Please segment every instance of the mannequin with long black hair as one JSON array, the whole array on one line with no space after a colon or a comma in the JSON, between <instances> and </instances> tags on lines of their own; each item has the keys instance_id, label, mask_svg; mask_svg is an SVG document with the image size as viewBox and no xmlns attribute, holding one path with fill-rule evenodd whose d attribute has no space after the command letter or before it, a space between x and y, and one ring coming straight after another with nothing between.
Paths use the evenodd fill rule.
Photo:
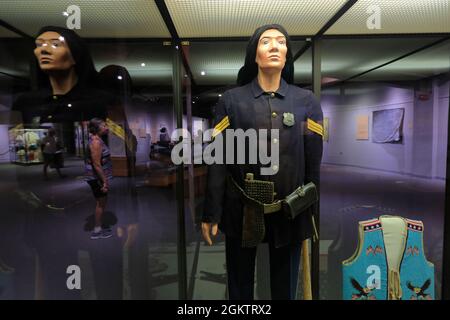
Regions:
<instances>
[{"instance_id":1,"label":"mannequin with long black hair","mask_svg":"<svg viewBox=\"0 0 450 320\"><path fill-rule=\"evenodd\" d=\"M269 137L267 143L279 144L279 164L271 166L273 175L263 175L260 170L268 165L261 163L250 163L248 155L250 148L247 142L245 147L247 163L241 164L213 164L209 166L206 198L202 221L202 234L207 243L212 244L211 235L216 236L218 228L225 233L226 258L229 298L233 300L240 299L253 299L256 249L258 244L244 242L244 203L241 196L233 186L233 180L242 188L247 174L251 173L255 179L273 182L277 199L282 200L300 186L312 181L319 187L319 174L322 152L323 116L320 104L311 92L292 85L294 70L290 39L286 30L281 25L271 24L256 29L248 44L244 66L239 71L237 82L239 86L224 93L216 108L214 122L216 135L222 135L225 142L224 132L229 129L241 129L245 131L251 129L277 129L280 139ZM312 236L313 229L312 208L291 219L281 210L268 214L263 214L264 238L257 241L268 242L269 248L271 295L273 299L295 299L302 241Z\"/></svg>"},{"instance_id":2,"label":"mannequin with long black hair","mask_svg":"<svg viewBox=\"0 0 450 320\"><path fill-rule=\"evenodd\" d=\"M14 103L13 110L20 113L24 127L38 126L44 123L59 123L62 128L65 146L69 149L74 140L73 134L74 122L98 117L105 118L111 100L110 95L99 89L98 74L94 67L91 55L85 42L75 31L55 26L45 26L38 31L35 38L34 61L35 67L31 68L33 83L31 91L21 94ZM11 196L16 196L20 193L29 196L19 198L16 202L21 204L21 209L13 211L16 216L23 217L20 228L26 230L24 237L27 249L33 249L32 259L36 259L30 266L38 266L36 271L30 272L20 271L17 281L21 283L17 288L18 296L25 294L41 299L80 299L79 290L68 290L66 285L67 275L66 270L68 265L77 265L80 242L74 240L74 235L81 231L81 224L75 224L78 206L71 206L83 197L82 195L71 197L52 186L41 188L39 183L35 183L25 169L18 168L16 173L17 189ZM32 283L28 278L28 272L31 276L38 275L36 290L24 290L25 284ZM65 215L56 215L55 212L63 206ZM58 207L49 206L55 198L58 199ZM29 200L33 194L40 200L34 203ZM19 268L23 268L18 262Z\"/></svg>"},{"instance_id":3,"label":"mannequin with long black hair","mask_svg":"<svg viewBox=\"0 0 450 320\"><path fill-rule=\"evenodd\" d=\"M34 62L32 79L34 79L34 89L30 92L20 95L14 103L13 110L20 112L24 124L52 122L70 122L88 120L94 117L105 118L111 99L110 95L100 89L98 73L95 68L89 49L86 43L75 31L55 26L47 26L40 29L35 37Z\"/></svg>"}]
</instances>

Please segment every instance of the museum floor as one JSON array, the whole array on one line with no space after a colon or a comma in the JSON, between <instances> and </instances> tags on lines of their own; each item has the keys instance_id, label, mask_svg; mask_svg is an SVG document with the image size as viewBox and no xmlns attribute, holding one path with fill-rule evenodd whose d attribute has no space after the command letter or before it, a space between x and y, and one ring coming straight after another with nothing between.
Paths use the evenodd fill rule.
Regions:
<instances>
[{"instance_id":1,"label":"museum floor","mask_svg":"<svg viewBox=\"0 0 450 320\"><path fill-rule=\"evenodd\" d=\"M0 205L0 299L177 299L177 218L175 188L173 184L165 187L149 186L148 181L152 177L147 172L132 178L115 178L108 202L106 219L113 227L114 235L111 239L90 240L89 236L93 221L94 200L90 190L82 179L83 161L76 158L67 158L63 171L68 177L61 179L52 171L50 180L45 181L42 176L42 166L22 166L11 164L0 164ZM435 263L437 299L440 295L445 181L419 178L366 169L323 164L322 169L321 198L321 278L321 299L340 299L340 263L355 251L357 240L357 222L385 214L423 220L425 224L425 249L428 259ZM191 214L190 206L186 203L186 213L188 297L195 299L226 299L226 284L223 236L219 236L213 247L205 246L194 226L193 217L201 213L202 197L198 196L195 201L196 213ZM267 277L266 248L263 244L258 253L256 296L260 299L269 298ZM82 271L82 290L68 290L66 286L66 268L70 265L79 265Z\"/></svg>"}]
</instances>

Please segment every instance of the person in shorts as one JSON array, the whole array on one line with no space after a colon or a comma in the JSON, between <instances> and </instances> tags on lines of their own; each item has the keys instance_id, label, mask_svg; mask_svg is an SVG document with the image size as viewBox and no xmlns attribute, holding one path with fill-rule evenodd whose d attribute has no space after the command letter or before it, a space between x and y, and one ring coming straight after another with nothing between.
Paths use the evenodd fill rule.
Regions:
<instances>
[{"instance_id":1,"label":"person in shorts","mask_svg":"<svg viewBox=\"0 0 450 320\"><path fill-rule=\"evenodd\" d=\"M112 176L112 163L109 148L102 139L102 136L108 135L108 128L105 122L101 119L97 118L92 118L89 123L88 128L90 134L86 157L85 172L86 180L92 190L95 200L96 198L95 221L95 226L90 238L93 239L108 238L112 236L112 232L110 228L102 228L102 218L105 211L110 183Z\"/></svg>"}]
</instances>

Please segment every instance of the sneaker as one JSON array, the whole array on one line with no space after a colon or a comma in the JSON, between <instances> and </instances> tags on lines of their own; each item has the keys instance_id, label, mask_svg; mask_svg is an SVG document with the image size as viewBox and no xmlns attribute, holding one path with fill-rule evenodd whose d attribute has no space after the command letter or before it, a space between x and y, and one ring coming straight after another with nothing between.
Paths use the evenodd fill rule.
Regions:
<instances>
[{"instance_id":1,"label":"sneaker","mask_svg":"<svg viewBox=\"0 0 450 320\"><path fill-rule=\"evenodd\" d=\"M101 232L101 238L105 239L111 237L112 237L113 233L112 235L112 231L109 227L108 229L102 229Z\"/></svg>"},{"instance_id":2,"label":"sneaker","mask_svg":"<svg viewBox=\"0 0 450 320\"><path fill-rule=\"evenodd\" d=\"M93 231L91 234L90 239L94 240L99 239L102 237L102 231L97 232Z\"/></svg>"}]
</instances>

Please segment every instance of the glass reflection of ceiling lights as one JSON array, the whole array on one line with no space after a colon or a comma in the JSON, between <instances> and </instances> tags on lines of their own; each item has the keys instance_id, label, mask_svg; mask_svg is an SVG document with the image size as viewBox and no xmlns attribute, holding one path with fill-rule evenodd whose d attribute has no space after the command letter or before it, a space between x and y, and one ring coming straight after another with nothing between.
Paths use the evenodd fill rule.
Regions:
<instances>
[{"instance_id":1,"label":"glass reflection of ceiling lights","mask_svg":"<svg viewBox=\"0 0 450 320\"><path fill-rule=\"evenodd\" d=\"M417 37L412 38L383 38L361 39L323 39L322 44L321 71L323 78L329 78L343 80L377 67L394 59L402 56L420 48L433 43L442 38L440 37ZM428 71L434 70L434 74L439 73L441 69L445 69L446 61L449 62L448 45L446 49L444 44L440 44L434 49L432 48L425 50L431 58L428 58L419 52L407 58L402 59L395 63L395 67L404 69L403 76L406 76L407 70L411 70L411 77L415 73L417 78L422 77L421 72L424 76ZM295 83L310 83L312 72L311 50L309 48L295 63ZM391 65L391 71L394 71L394 65ZM377 71L373 71L368 74L367 80L370 74ZM401 79L400 72L397 77ZM354 80L358 81L359 77Z\"/></svg>"},{"instance_id":2,"label":"glass reflection of ceiling lights","mask_svg":"<svg viewBox=\"0 0 450 320\"><path fill-rule=\"evenodd\" d=\"M355 81L378 81L417 80L450 72L450 39L444 42L394 62L383 67L370 72L355 79Z\"/></svg>"}]
</instances>

